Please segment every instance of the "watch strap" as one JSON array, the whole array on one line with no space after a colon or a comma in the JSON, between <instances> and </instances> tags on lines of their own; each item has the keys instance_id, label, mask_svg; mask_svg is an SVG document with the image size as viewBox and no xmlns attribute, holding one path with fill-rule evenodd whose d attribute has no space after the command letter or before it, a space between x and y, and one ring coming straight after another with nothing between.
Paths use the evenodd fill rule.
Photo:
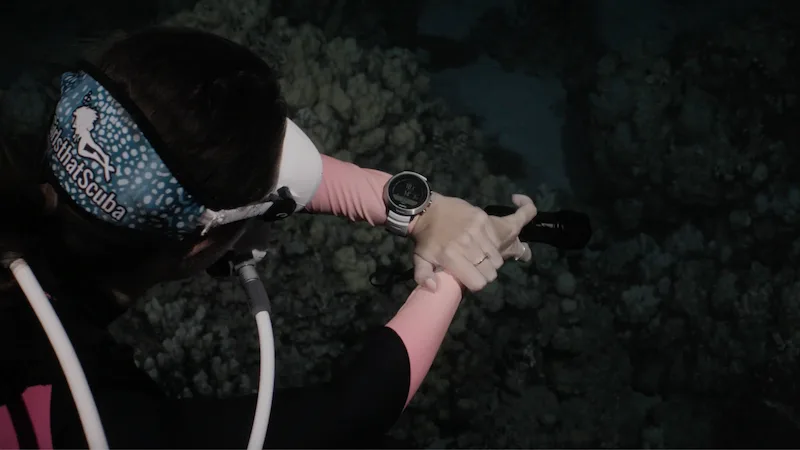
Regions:
<instances>
[{"instance_id":1,"label":"watch strap","mask_svg":"<svg viewBox=\"0 0 800 450\"><path fill-rule=\"evenodd\" d=\"M408 235L409 227L412 217L399 214L396 212L389 210L387 216L387 220L385 225L388 230L394 234L404 237Z\"/></svg>"}]
</instances>

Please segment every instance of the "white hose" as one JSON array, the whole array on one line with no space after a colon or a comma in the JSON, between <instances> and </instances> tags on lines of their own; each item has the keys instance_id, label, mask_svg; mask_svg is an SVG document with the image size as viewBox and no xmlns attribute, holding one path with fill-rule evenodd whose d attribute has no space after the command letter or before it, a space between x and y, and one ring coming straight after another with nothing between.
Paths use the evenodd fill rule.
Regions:
<instances>
[{"instance_id":1,"label":"white hose","mask_svg":"<svg viewBox=\"0 0 800 450\"><path fill-rule=\"evenodd\" d=\"M11 263L9 267L39 320L55 352L70 388L83 427L89 449L105 449L109 448L96 405L80 362L59 318L33 272L23 259L17 259ZM268 312L268 296L252 295L250 299L253 304L260 345L260 363L259 386L253 425L248 445L248 450L263 450L271 411L274 388L275 368L274 339L271 319Z\"/></svg>"},{"instance_id":2,"label":"white hose","mask_svg":"<svg viewBox=\"0 0 800 450\"><path fill-rule=\"evenodd\" d=\"M55 352L65 376L75 402L81 423L90 449L105 449L109 448L96 405L87 381L85 374L69 338L64 329L62 324L37 279L28 265L23 259L17 259L10 264L10 269L38 318Z\"/></svg>"},{"instance_id":3,"label":"white hose","mask_svg":"<svg viewBox=\"0 0 800 450\"><path fill-rule=\"evenodd\" d=\"M274 339L271 319L267 310L263 309L255 314L260 344L260 370L257 401L253 424L247 450L262 450L264 446L271 411L274 387L275 363Z\"/></svg>"}]
</instances>

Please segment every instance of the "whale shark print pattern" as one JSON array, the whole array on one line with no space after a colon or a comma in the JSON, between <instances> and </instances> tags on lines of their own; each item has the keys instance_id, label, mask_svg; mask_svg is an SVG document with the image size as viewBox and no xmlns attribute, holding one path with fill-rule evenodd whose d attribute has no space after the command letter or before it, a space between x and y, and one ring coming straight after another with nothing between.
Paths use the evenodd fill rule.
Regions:
<instances>
[{"instance_id":1,"label":"whale shark print pattern","mask_svg":"<svg viewBox=\"0 0 800 450\"><path fill-rule=\"evenodd\" d=\"M84 72L63 74L61 81L61 96L49 136L48 163L63 189L85 211L100 219L123 227L178 235L193 232L197 229L200 217L205 210L180 184L163 162L128 112L99 82Z\"/></svg>"}]
</instances>

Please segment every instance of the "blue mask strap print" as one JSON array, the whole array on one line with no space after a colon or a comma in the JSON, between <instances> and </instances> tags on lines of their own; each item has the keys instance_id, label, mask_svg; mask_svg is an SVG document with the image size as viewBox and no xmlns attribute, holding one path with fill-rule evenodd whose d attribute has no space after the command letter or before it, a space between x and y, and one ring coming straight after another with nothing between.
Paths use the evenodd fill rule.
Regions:
<instances>
[{"instance_id":1,"label":"blue mask strap print","mask_svg":"<svg viewBox=\"0 0 800 450\"><path fill-rule=\"evenodd\" d=\"M159 156L151 142L127 111L103 85L85 71L66 73L61 77L61 96L50 132L46 161L60 186L79 207L92 216L121 227L170 235L183 235L196 232L201 223L201 218L208 210L193 198L176 179Z\"/></svg>"},{"instance_id":2,"label":"blue mask strap print","mask_svg":"<svg viewBox=\"0 0 800 450\"><path fill-rule=\"evenodd\" d=\"M115 84L92 66L86 65L80 71L62 74L61 96L49 135L49 147L45 157L50 176L72 202L90 216L116 226L179 238L196 233L204 235L212 228L233 222L259 217L264 220L279 220L305 208L322 182L322 156L312 141L294 122L287 118L276 185L262 202L228 209L212 210L193 197L179 181L155 149L167 147L138 108L121 89L112 93Z\"/></svg>"}]
</instances>

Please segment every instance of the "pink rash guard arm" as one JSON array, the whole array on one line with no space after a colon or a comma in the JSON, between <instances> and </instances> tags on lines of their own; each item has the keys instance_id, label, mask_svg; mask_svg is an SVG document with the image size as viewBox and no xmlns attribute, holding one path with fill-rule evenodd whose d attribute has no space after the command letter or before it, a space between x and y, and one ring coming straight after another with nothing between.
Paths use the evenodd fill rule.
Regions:
<instances>
[{"instance_id":1,"label":"pink rash guard arm","mask_svg":"<svg viewBox=\"0 0 800 450\"><path fill-rule=\"evenodd\" d=\"M39 448L48 449L53 448L50 419L51 386L37 385L26 389L22 395L22 400L31 423L36 440ZM0 406L0 449L17 449L21 447L10 412L7 406Z\"/></svg>"},{"instance_id":2,"label":"pink rash guard arm","mask_svg":"<svg viewBox=\"0 0 800 450\"><path fill-rule=\"evenodd\" d=\"M354 164L341 161L326 155L322 155L323 170L322 182L306 208L308 212L319 214L329 214L346 217L352 221L366 221L374 226L381 226L387 221L387 212L383 197L383 190L386 183L392 176L379 170L361 168ZM409 227L409 231L413 230L414 220Z\"/></svg>"},{"instance_id":3,"label":"pink rash guard arm","mask_svg":"<svg viewBox=\"0 0 800 450\"><path fill-rule=\"evenodd\" d=\"M416 392L428 372L460 303L462 296L461 287L452 276L442 271L438 275L438 285L436 293L421 287L412 292L404 305L387 325L400 337L407 349L411 369L409 390L406 406ZM366 221L374 226L383 225L387 218L386 208L383 198L383 189L391 175L377 170L367 169L323 155L323 179L316 193L306 208L309 212L343 216L352 221Z\"/></svg>"},{"instance_id":4,"label":"pink rash guard arm","mask_svg":"<svg viewBox=\"0 0 800 450\"><path fill-rule=\"evenodd\" d=\"M409 357L410 369L409 391L406 402L406 407L418 389L431 366L459 306L462 298L462 290L460 285L451 275L440 271L437 275L437 290L433 292L423 287L419 287L413 291L403 306L393 318L385 325L394 330L404 343Z\"/></svg>"}]
</instances>

